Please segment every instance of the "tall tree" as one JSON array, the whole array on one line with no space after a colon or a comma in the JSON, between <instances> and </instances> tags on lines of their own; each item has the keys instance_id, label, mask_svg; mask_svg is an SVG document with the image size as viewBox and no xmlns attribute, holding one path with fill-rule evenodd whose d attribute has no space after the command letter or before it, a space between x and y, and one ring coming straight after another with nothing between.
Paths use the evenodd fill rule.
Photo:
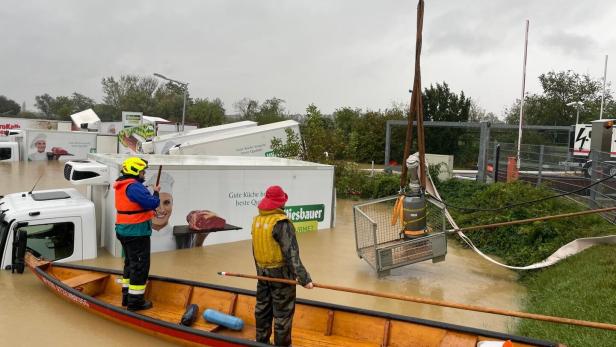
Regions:
<instances>
[{"instance_id":1,"label":"tall tree","mask_svg":"<svg viewBox=\"0 0 616 347\"><path fill-rule=\"evenodd\" d=\"M348 140L354 125L357 122L361 115L361 109L353 109L349 107L342 107L344 108L334 110L333 116L335 127L341 131L345 139Z\"/></svg>"},{"instance_id":2,"label":"tall tree","mask_svg":"<svg viewBox=\"0 0 616 347\"><path fill-rule=\"evenodd\" d=\"M70 115L90 108L94 108L95 104L94 100L79 93L74 93L70 96L61 96L53 97L48 94L39 95L35 97L36 102L35 106L42 112L45 117L62 120L70 120Z\"/></svg>"},{"instance_id":3,"label":"tall tree","mask_svg":"<svg viewBox=\"0 0 616 347\"><path fill-rule=\"evenodd\" d=\"M116 112L127 111L137 111L151 115L155 114L156 106L156 101L154 95L155 91L159 88L159 82L155 77L132 75L123 75L117 80L113 77L107 77L102 79L103 95L103 99L104 103L110 105L115 108Z\"/></svg>"},{"instance_id":4,"label":"tall tree","mask_svg":"<svg viewBox=\"0 0 616 347\"><path fill-rule=\"evenodd\" d=\"M73 106L73 111L75 112L79 112L88 109L93 108L96 103L93 99L78 93L74 92L71 97L71 101Z\"/></svg>"},{"instance_id":5,"label":"tall tree","mask_svg":"<svg viewBox=\"0 0 616 347\"><path fill-rule=\"evenodd\" d=\"M599 118L602 90L603 84L601 79L594 79L588 74L581 75L570 70L565 71L551 71L540 75L539 80L543 91L538 94L531 94L526 97L524 107L524 123L531 125L570 125L575 124L577 110L575 106L566 106L569 102L582 101L583 105L580 109L580 123L585 123ZM616 115L616 106L611 91L607 88L604 109L604 119ZM519 124L520 100L516 101L506 112L506 121L510 124Z\"/></svg>"},{"instance_id":6,"label":"tall tree","mask_svg":"<svg viewBox=\"0 0 616 347\"><path fill-rule=\"evenodd\" d=\"M306 114L301 130L305 146L305 157L307 161L322 162L327 162L334 159L342 159L344 152L344 144L341 133L337 132L334 126L332 119L323 115L319 109L313 103L306 108Z\"/></svg>"},{"instance_id":7,"label":"tall tree","mask_svg":"<svg viewBox=\"0 0 616 347\"><path fill-rule=\"evenodd\" d=\"M447 83L432 85L424 90L423 100L424 110L424 116L426 120L433 121L466 122L470 119L471 101L462 90L459 95L451 91ZM425 130L426 136L426 144L427 148L431 153L440 154L454 154L458 152L459 148L459 139L465 132L455 128L428 128Z\"/></svg>"},{"instance_id":8,"label":"tall tree","mask_svg":"<svg viewBox=\"0 0 616 347\"><path fill-rule=\"evenodd\" d=\"M200 127L206 127L223 124L225 121L225 110L222 101L218 98L211 101L207 99L196 99L194 103L189 108L187 117L192 122L198 123Z\"/></svg>"},{"instance_id":9,"label":"tall tree","mask_svg":"<svg viewBox=\"0 0 616 347\"><path fill-rule=\"evenodd\" d=\"M0 115L16 115L20 113L21 109L21 108L17 102L8 98L3 95L0 95Z\"/></svg>"},{"instance_id":10,"label":"tall tree","mask_svg":"<svg viewBox=\"0 0 616 347\"><path fill-rule=\"evenodd\" d=\"M257 121L259 125L267 124L281 121L286 118L285 113L285 109L283 105L285 101L279 98L273 97L273 98L265 100L259 108L259 110L255 116L255 120Z\"/></svg>"},{"instance_id":11,"label":"tall tree","mask_svg":"<svg viewBox=\"0 0 616 347\"><path fill-rule=\"evenodd\" d=\"M469 117L468 122L479 122L486 121L492 123L492 124L497 123L503 123L503 121L498 118L493 112L488 112L480 106L473 100L471 100L470 108L469 113Z\"/></svg>"},{"instance_id":12,"label":"tall tree","mask_svg":"<svg viewBox=\"0 0 616 347\"><path fill-rule=\"evenodd\" d=\"M155 106L152 115L154 115L165 118L171 121L181 121L184 104L184 89L176 84L170 82L159 86L154 95ZM187 94L186 107L186 111L188 114L188 110L192 104L192 100L188 92Z\"/></svg>"},{"instance_id":13,"label":"tall tree","mask_svg":"<svg viewBox=\"0 0 616 347\"><path fill-rule=\"evenodd\" d=\"M244 98L234 103L234 108L239 112L241 119L254 121L256 120L256 116L259 110L259 105L258 101L252 99Z\"/></svg>"},{"instance_id":14,"label":"tall tree","mask_svg":"<svg viewBox=\"0 0 616 347\"><path fill-rule=\"evenodd\" d=\"M39 109L43 115L47 118L51 118L53 116L52 111L52 105L55 100L56 99L46 93L45 94L37 96L35 96L35 107Z\"/></svg>"}]
</instances>

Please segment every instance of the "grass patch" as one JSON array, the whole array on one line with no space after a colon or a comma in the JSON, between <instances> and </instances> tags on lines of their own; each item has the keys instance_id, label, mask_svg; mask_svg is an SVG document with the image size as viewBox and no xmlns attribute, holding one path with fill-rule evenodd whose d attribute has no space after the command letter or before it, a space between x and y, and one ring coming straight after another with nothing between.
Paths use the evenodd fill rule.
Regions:
<instances>
[{"instance_id":1,"label":"grass patch","mask_svg":"<svg viewBox=\"0 0 616 347\"><path fill-rule=\"evenodd\" d=\"M525 310L529 312L599 322L616 324L616 270L616 246L595 246L579 254L566 259L556 265L542 270L538 270L525 277L521 282L529 289L525 302ZM604 330L543 322L532 320L521 320L516 333L527 336L560 342L570 346L616 346L616 332Z\"/></svg>"}]
</instances>

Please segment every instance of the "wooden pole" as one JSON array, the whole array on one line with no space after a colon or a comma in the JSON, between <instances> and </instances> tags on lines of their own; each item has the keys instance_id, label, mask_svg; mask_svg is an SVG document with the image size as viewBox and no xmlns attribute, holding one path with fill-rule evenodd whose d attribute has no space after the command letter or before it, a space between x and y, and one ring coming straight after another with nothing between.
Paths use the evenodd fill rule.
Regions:
<instances>
[{"instance_id":1,"label":"wooden pole","mask_svg":"<svg viewBox=\"0 0 616 347\"><path fill-rule=\"evenodd\" d=\"M421 177L422 187L425 187L424 169L423 165L424 161L422 152L423 140L423 113L421 97L422 97L421 85L420 62L422 39L424 4L424 0L419 0L417 8L417 28L416 43L415 66L414 73L415 73L407 125L407 129L404 152L401 164L402 168L400 184L401 190L406 184L408 170L406 166L406 159L409 157L413 141L413 121L417 119L418 139L418 150L420 151Z\"/></svg>"},{"instance_id":2,"label":"wooden pole","mask_svg":"<svg viewBox=\"0 0 616 347\"><path fill-rule=\"evenodd\" d=\"M608 208L597 209L578 212L555 215L549 216L532 218L528 219L505 222L483 225L468 227L464 228L454 229L447 230L447 232L464 232L477 230L482 229L487 229L496 228L504 226L536 222L539 221L543 221L561 218L566 218L590 214L606 212L616 210L616 207L610 207Z\"/></svg>"},{"instance_id":3,"label":"wooden pole","mask_svg":"<svg viewBox=\"0 0 616 347\"><path fill-rule=\"evenodd\" d=\"M420 174L420 185L425 192L426 186L425 157L425 146L424 123L423 102L421 86L421 70L420 66L422 43L423 20L424 10L424 1L420 0L417 9L417 30L415 66L415 77L413 90L416 95L415 111L417 122L417 139L419 156Z\"/></svg>"},{"instance_id":4,"label":"wooden pole","mask_svg":"<svg viewBox=\"0 0 616 347\"><path fill-rule=\"evenodd\" d=\"M160 181L162 170L162 165L160 165L158 169L157 177L156 182L156 186L158 186Z\"/></svg>"},{"instance_id":5,"label":"wooden pole","mask_svg":"<svg viewBox=\"0 0 616 347\"><path fill-rule=\"evenodd\" d=\"M453 308L494 314L545 321L556 323L574 325L616 331L616 325L612 324L580 320L515 311L490 308L478 306L461 304L447 301L389 293L382 293L378 292L324 284L313 283L314 287L365 295L399 300ZM226 272L218 272L219 275L226 276L246 278L274 282L284 283L292 285L298 285L297 281L291 280L251 275Z\"/></svg>"}]
</instances>

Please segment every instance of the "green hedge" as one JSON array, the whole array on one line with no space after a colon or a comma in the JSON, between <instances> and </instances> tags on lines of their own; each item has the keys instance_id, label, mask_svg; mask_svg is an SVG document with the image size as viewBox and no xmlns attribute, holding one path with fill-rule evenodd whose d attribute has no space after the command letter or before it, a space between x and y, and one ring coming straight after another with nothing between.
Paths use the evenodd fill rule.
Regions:
<instances>
[{"instance_id":1,"label":"green hedge","mask_svg":"<svg viewBox=\"0 0 616 347\"><path fill-rule=\"evenodd\" d=\"M356 163L346 162L340 162L335 164L335 182L337 197L342 198L360 199L358 198L370 199L394 195L399 192L400 179L399 175L384 173L375 173L372 177L368 171L360 170Z\"/></svg>"},{"instance_id":2,"label":"green hedge","mask_svg":"<svg viewBox=\"0 0 616 347\"><path fill-rule=\"evenodd\" d=\"M518 266L528 265L544 259L566 243L578 238L612 234L616 233L616 227L597 215L588 215L579 217L559 219L545 222L537 222L493 229L487 229L467 232L467 236L483 251L499 256L508 264ZM501 183L485 185L472 181L451 180L439 184L439 191L444 199L450 204L464 207L495 208L526 201L534 200L554 195L553 191L545 187L538 188L525 182ZM525 205L496 212L477 212L469 213L451 208L452 215L460 227L489 224L586 210L585 206L561 197L529 205Z\"/></svg>"}]
</instances>

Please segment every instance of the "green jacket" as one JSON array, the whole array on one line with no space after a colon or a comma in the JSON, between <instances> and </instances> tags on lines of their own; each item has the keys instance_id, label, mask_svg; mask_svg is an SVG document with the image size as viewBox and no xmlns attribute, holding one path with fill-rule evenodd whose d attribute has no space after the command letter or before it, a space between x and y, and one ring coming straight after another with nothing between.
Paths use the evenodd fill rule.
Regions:
<instances>
[{"instance_id":1,"label":"green jacket","mask_svg":"<svg viewBox=\"0 0 616 347\"><path fill-rule=\"evenodd\" d=\"M122 236L151 236L152 232L151 221L146 221L141 223L135 224L116 224L115 229L116 233Z\"/></svg>"}]
</instances>

